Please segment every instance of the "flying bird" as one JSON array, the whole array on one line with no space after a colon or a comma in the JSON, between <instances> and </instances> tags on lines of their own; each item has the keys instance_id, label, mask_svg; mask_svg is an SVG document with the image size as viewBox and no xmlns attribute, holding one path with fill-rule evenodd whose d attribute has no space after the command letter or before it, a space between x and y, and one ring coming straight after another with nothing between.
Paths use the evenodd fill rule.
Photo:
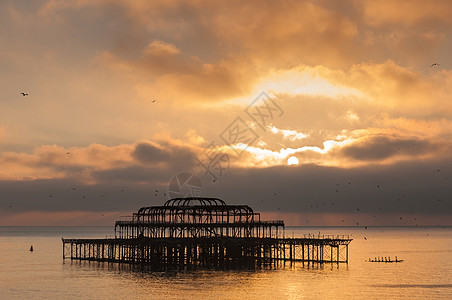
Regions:
<instances>
[{"instance_id":1,"label":"flying bird","mask_svg":"<svg viewBox=\"0 0 452 300\"><path fill-rule=\"evenodd\" d=\"M154 103L158 100L156 99L155 99L151 102Z\"/></svg>"},{"instance_id":2,"label":"flying bird","mask_svg":"<svg viewBox=\"0 0 452 300\"><path fill-rule=\"evenodd\" d=\"M23 92L19 93L23 96L28 96L28 93Z\"/></svg>"},{"instance_id":3,"label":"flying bird","mask_svg":"<svg viewBox=\"0 0 452 300\"><path fill-rule=\"evenodd\" d=\"M439 66L439 63L433 63L431 66L431 67L435 66Z\"/></svg>"}]
</instances>

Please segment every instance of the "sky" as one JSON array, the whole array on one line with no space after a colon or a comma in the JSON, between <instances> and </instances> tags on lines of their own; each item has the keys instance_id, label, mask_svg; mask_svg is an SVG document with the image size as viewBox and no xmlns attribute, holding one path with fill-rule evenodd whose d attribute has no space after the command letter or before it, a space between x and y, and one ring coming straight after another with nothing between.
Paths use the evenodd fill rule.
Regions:
<instances>
[{"instance_id":1,"label":"sky","mask_svg":"<svg viewBox=\"0 0 452 300\"><path fill-rule=\"evenodd\" d=\"M161 205L171 197L193 195L221 198L229 204L248 204L266 220L282 220L293 226L452 226L452 24L452 1L397 0L228 1L60 0L24 1L2 0L0 9L0 225L111 225L122 216L130 215L141 207Z\"/></svg>"}]
</instances>

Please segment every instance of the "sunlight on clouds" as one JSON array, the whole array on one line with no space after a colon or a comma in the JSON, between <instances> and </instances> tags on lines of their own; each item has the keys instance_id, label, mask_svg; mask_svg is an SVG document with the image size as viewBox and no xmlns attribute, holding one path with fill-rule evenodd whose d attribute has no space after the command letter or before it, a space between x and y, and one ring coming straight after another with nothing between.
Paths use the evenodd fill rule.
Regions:
<instances>
[{"instance_id":1,"label":"sunlight on clouds","mask_svg":"<svg viewBox=\"0 0 452 300\"><path fill-rule=\"evenodd\" d=\"M172 55L179 54L180 50L173 44L167 43L163 41L159 40L154 40L148 44L144 50L144 54L147 55L159 56L168 55Z\"/></svg>"},{"instance_id":2,"label":"sunlight on clouds","mask_svg":"<svg viewBox=\"0 0 452 300\"><path fill-rule=\"evenodd\" d=\"M299 132L298 132L295 130L289 130L279 129L274 126L268 126L269 129L275 134L281 133L283 135L284 139L288 139L292 141L299 140L309 137L309 135Z\"/></svg>"},{"instance_id":3,"label":"sunlight on clouds","mask_svg":"<svg viewBox=\"0 0 452 300\"><path fill-rule=\"evenodd\" d=\"M323 68L298 68L285 71L272 72L267 76L258 84L256 86L255 90L267 90L275 94L305 95L316 96L324 96L334 98L346 96L361 96L361 94L358 90L332 82L325 76Z\"/></svg>"},{"instance_id":4,"label":"sunlight on clouds","mask_svg":"<svg viewBox=\"0 0 452 300\"><path fill-rule=\"evenodd\" d=\"M300 160L300 165L305 164L315 164L327 166L340 166L342 162L340 158L334 157L334 150L339 149L354 142L354 138L344 138L341 140L327 140L323 142L323 148L315 146L304 146L297 148L292 148L288 147L275 150L263 148L266 145L252 146L240 143L234 145L217 147L216 151L227 153L235 157L237 153L242 153L231 163L238 167L245 167L256 168L287 165L287 159L292 156L293 156ZM348 161L346 165L350 165Z\"/></svg>"},{"instance_id":5,"label":"sunlight on clouds","mask_svg":"<svg viewBox=\"0 0 452 300\"><path fill-rule=\"evenodd\" d=\"M347 119L350 121L359 121L360 118L359 117L357 114L350 110L348 111L347 112Z\"/></svg>"},{"instance_id":6,"label":"sunlight on clouds","mask_svg":"<svg viewBox=\"0 0 452 300\"><path fill-rule=\"evenodd\" d=\"M2 173L0 173L1 179L32 180L36 179L57 178L62 178L71 174L79 176L86 176L88 171L111 168L130 163L132 160L130 154L133 149L133 145L123 145L112 147L94 144L84 148L73 147L71 148L66 148L54 145L47 145L35 148L31 154L23 153L14 153L10 152L4 153L0 156L0 163L3 167ZM87 180L89 178L83 177Z\"/></svg>"},{"instance_id":7,"label":"sunlight on clouds","mask_svg":"<svg viewBox=\"0 0 452 300\"><path fill-rule=\"evenodd\" d=\"M304 146L296 148L286 147L278 150L265 148L265 144L259 147L240 144L220 147L218 151L232 155L237 158L231 162L235 167L246 168L261 168L287 165L287 158L294 157L299 159L301 165L315 164L321 166L325 166L345 168L359 167L378 164L383 165L388 165L403 161L409 161L415 159L431 158L437 155L444 156L450 149L449 143L441 139L433 140L428 140L419 135L410 137L397 134L393 129L369 129L349 132L344 131L334 139L324 140L323 147L313 146ZM241 153L238 157L234 153Z\"/></svg>"},{"instance_id":8,"label":"sunlight on clouds","mask_svg":"<svg viewBox=\"0 0 452 300\"><path fill-rule=\"evenodd\" d=\"M437 118L429 120L422 120L404 117L394 118L384 117L380 122L380 126L387 128L396 128L402 133L427 137L452 137L452 121L445 118Z\"/></svg>"},{"instance_id":9,"label":"sunlight on clouds","mask_svg":"<svg viewBox=\"0 0 452 300\"><path fill-rule=\"evenodd\" d=\"M186 137L188 142L192 145L196 145L198 146L206 143L206 140L201 136L193 129L191 129L186 132L185 137Z\"/></svg>"},{"instance_id":10,"label":"sunlight on clouds","mask_svg":"<svg viewBox=\"0 0 452 300\"><path fill-rule=\"evenodd\" d=\"M349 82L343 79L348 77L341 71L319 66L315 67L299 67L287 70L275 71L270 71L265 75L260 77L253 86L250 93L243 96L233 98L226 101L224 103L235 105L249 105L253 98L258 95L263 91L274 97L282 94L294 96L314 96L327 97L331 99L339 99L345 97L358 97L362 98L365 94L361 90L350 87Z\"/></svg>"}]
</instances>

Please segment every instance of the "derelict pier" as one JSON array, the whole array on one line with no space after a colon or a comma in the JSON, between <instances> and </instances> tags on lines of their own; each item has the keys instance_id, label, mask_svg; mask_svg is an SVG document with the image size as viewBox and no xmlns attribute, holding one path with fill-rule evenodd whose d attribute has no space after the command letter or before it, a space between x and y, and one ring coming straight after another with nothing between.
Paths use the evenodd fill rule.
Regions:
<instances>
[{"instance_id":1,"label":"derelict pier","mask_svg":"<svg viewBox=\"0 0 452 300\"><path fill-rule=\"evenodd\" d=\"M128 219L116 221L115 228L115 238L97 239L63 239L63 259L97 261L137 264L160 267L169 266L225 266L238 264L243 265L275 265L285 262L321 263L348 263L348 246L352 239L345 235L306 235L296 238L285 238L283 221L261 221L260 214L255 212L248 205L228 205L220 198L177 198L169 200L162 206L143 207Z\"/></svg>"}]
</instances>

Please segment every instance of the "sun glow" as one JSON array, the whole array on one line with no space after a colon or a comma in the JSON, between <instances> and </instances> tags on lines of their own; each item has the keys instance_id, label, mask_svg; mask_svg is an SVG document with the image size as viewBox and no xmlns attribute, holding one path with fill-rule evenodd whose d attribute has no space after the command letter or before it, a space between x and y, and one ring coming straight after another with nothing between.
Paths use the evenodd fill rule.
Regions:
<instances>
[{"instance_id":1,"label":"sun glow","mask_svg":"<svg viewBox=\"0 0 452 300\"><path fill-rule=\"evenodd\" d=\"M287 163L289 165L298 165L299 163L299 161L297 157L293 156L292 156L288 158Z\"/></svg>"},{"instance_id":2,"label":"sun glow","mask_svg":"<svg viewBox=\"0 0 452 300\"><path fill-rule=\"evenodd\" d=\"M284 93L294 95L300 95L323 96L335 98L335 97L348 96L361 96L361 92L356 89L341 85L329 80L328 77L331 76L328 71L322 68L296 68L290 70L279 72L271 72L261 83L257 85L257 91L263 90L270 91L273 93Z\"/></svg>"}]
</instances>

